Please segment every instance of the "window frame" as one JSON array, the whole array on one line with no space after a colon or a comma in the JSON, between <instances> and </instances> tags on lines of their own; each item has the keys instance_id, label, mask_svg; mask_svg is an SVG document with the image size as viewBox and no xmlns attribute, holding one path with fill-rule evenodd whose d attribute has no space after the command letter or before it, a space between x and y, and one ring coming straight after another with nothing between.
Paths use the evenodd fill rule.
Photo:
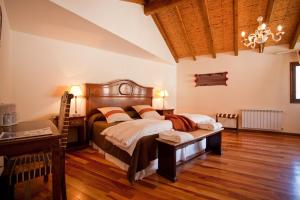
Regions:
<instances>
[{"instance_id":1,"label":"window frame","mask_svg":"<svg viewBox=\"0 0 300 200\"><path fill-rule=\"evenodd\" d=\"M290 65L290 103L300 103L300 99L296 99L296 67L299 66L300 66L299 62L291 62Z\"/></svg>"}]
</instances>

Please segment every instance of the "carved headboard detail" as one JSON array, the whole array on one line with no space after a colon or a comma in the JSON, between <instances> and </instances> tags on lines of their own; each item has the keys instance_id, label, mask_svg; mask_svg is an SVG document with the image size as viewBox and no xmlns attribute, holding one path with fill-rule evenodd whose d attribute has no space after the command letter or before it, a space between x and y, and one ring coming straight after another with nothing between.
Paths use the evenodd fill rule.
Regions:
<instances>
[{"instance_id":1,"label":"carved headboard detail","mask_svg":"<svg viewBox=\"0 0 300 200\"><path fill-rule=\"evenodd\" d=\"M143 104L146 105L152 105L153 91L153 87L145 87L138 84L130 80L126 79L117 80L106 83L99 84L85 83L86 101L86 113L88 118L93 114L97 112L97 108L109 106L116 106L124 108L125 110L129 110L130 106Z\"/></svg>"}]
</instances>

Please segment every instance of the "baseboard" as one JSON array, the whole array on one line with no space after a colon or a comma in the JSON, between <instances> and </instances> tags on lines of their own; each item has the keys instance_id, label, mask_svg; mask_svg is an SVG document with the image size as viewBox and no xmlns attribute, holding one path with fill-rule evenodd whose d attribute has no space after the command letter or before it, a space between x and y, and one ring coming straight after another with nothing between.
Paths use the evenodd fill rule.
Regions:
<instances>
[{"instance_id":1,"label":"baseboard","mask_svg":"<svg viewBox=\"0 0 300 200\"><path fill-rule=\"evenodd\" d=\"M247 129L239 129L239 132L254 132L267 133L280 134L289 135L300 136L300 133L283 132L279 131L263 130Z\"/></svg>"}]
</instances>

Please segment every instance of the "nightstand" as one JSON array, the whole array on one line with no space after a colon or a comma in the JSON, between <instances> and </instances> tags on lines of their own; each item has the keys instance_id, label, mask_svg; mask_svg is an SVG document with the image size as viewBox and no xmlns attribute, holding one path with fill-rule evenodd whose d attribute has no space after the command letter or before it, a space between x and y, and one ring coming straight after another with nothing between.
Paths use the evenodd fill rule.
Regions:
<instances>
[{"instance_id":1,"label":"nightstand","mask_svg":"<svg viewBox=\"0 0 300 200\"><path fill-rule=\"evenodd\" d=\"M174 109L170 109L164 108L166 109L156 109L157 112L161 115L175 114L174 113Z\"/></svg>"},{"instance_id":2,"label":"nightstand","mask_svg":"<svg viewBox=\"0 0 300 200\"><path fill-rule=\"evenodd\" d=\"M85 116L82 115L78 116L72 116L72 114L69 118L69 133L68 137L67 150L75 150L87 147L87 141L85 123ZM56 125L58 124L58 116L56 116L53 120Z\"/></svg>"}]
</instances>

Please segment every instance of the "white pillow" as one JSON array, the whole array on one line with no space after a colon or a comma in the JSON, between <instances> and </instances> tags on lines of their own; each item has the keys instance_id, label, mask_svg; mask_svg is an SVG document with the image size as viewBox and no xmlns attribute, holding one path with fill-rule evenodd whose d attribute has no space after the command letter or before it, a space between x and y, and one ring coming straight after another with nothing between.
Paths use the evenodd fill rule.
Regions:
<instances>
[{"instance_id":1,"label":"white pillow","mask_svg":"<svg viewBox=\"0 0 300 200\"><path fill-rule=\"evenodd\" d=\"M164 119L164 116L159 115L159 113L154 109L150 106L148 105L135 105L137 106L132 106L140 116L141 118L146 119Z\"/></svg>"},{"instance_id":2,"label":"white pillow","mask_svg":"<svg viewBox=\"0 0 300 200\"><path fill-rule=\"evenodd\" d=\"M105 117L108 123L111 123L121 121L128 121L133 119L121 108L119 107L101 107L103 108L98 108L98 109Z\"/></svg>"},{"instance_id":3,"label":"white pillow","mask_svg":"<svg viewBox=\"0 0 300 200\"><path fill-rule=\"evenodd\" d=\"M183 113L180 115L182 115L188 118L197 124L211 124L216 123L215 119L214 119L211 117L206 115L198 114Z\"/></svg>"}]
</instances>

